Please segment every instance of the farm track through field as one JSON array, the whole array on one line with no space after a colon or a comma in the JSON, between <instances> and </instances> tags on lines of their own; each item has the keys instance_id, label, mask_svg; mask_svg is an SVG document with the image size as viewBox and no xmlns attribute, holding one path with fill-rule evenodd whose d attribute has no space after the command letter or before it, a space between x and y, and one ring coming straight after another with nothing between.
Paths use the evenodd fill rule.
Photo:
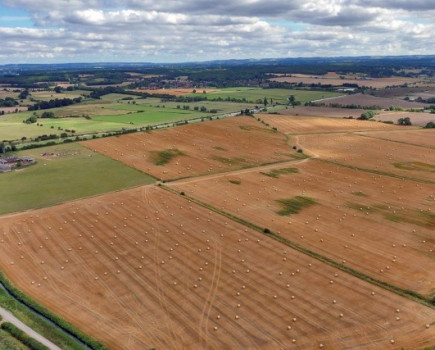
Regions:
<instances>
[{"instance_id":1,"label":"farm track through field","mask_svg":"<svg viewBox=\"0 0 435 350\"><path fill-rule=\"evenodd\" d=\"M183 325L183 333L196 339L201 348L215 348L218 340L212 337L215 313L222 309L235 308L222 301L222 296L234 299L234 292L228 288L219 288L221 279L227 280L229 270L238 263L221 244L217 236L195 235L182 236L183 240L176 239L191 257L197 255L196 246L207 236L213 241L208 244L211 251L204 257L210 269L197 290L202 299L190 290L180 306L176 288L168 288L168 283L192 285L192 279L188 277L180 282L176 269L167 270L171 264L167 257L168 235L172 241L173 237L164 233L168 221L172 221L163 194L158 201L154 187L149 185L137 190L138 196L131 199L128 205L129 209L119 206L114 211L108 202L101 207L111 212L111 220L96 219L100 215L87 207L80 209L82 215L71 220L71 214L65 212L55 218L55 231L62 236L62 228L83 235L82 245L88 252L96 252L92 259L101 266L119 255L121 259L116 264L122 272L118 285L128 281L128 298L119 298L109 279L116 275L111 271L108 278L103 277L103 272L91 266L80 271L81 277L92 282L101 294L110 299L116 309L124 310L123 318L130 322L125 330L127 334L124 345L134 348L147 339L149 346L182 349L183 339L178 326ZM263 228L227 211L190 196L180 196L180 191L173 189L171 185L181 185L275 169L306 163L312 160L330 162L311 150L304 147L299 136L295 134L294 139L297 147L303 149L311 158L289 161L214 174L175 180L166 185L158 184L162 188L198 205L218 215L217 222L222 221L223 216L236 223L264 234L269 244L274 241L321 262L371 284L434 309L425 297L416 293L412 294L403 289L341 264L335 260L318 253L275 232L264 233ZM274 330L261 328L270 322L256 306L258 302L255 294L244 295L244 303L256 314L255 321L245 326L242 333L239 328L241 321L227 320L235 326L234 334L226 335L221 344L257 347L262 340L255 334L262 334L281 348L288 346ZM77 246L70 246L64 240L56 247L51 242L55 232L51 232L48 242L39 237L32 243L32 248L25 245L22 249L26 258L36 262L41 259L36 247L42 245L47 255L61 261L66 257L71 256L70 264L65 265L67 270L87 265L86 257L75 253ZM326 331L327 328L316 314L319 304L312 300L312 295L300 294L297 299L301 301L298 318L310 317L310 327ZM86 304L79 306L83 311L113 328L119 327L115 319L100 314L105 303L101 300L96 308ZM157 220L161 219L159 230L150 229L151 233L145 232L144 219L135 213L134 204L139 212L145 207ZM108 245L94 243L94 232L99 230L109 240L114 233L118 244L122 243L124 250L120 251ZM140 314L139 306L146 298L159 306L160 317ZM187 258L182 264L183 274L198 277L198 266ZM146 237L150 240L151 252L140 260L141 249L135 239L140 240ZM366 322L371 322L368 315L359 315L350 305L342 309L346 315L357 315ZM260 269L256 272L256 283L271 281L265 270ZM47 285L54 289L58 287L63 290L69 287L62 281L53 282L49 277ZM275 319L280 319L280 308L272 306L266 312ZM26 241L17 224L12 230L19 242ZM242 285L249 279L244 275L238 273L231 278ZM83 297L79 292L73 292L66 297L73 303ZM153 271L145 275L133 264L143 262L146 270ZM353 320L344 319L342 325L344 329L353 325ZM267 255L257 251L256 258L267 260ZM299 331L307 339L311 333L305 328ZM352 337L353 333L343 331L340 337ZM367 332L367 347L370 346L371 333ZM158 327L153 324L157 318L162 326ZM42 222L38 221L39 229L44 230ZM45 274L49 274L44 265L41 270ZM115 222L125 223L123 225L111 226ZM140 239L132 234L141 232ZM104 199L105 194L92 199ZM237 338L243 333L243 343ZM34 267L35 275L41 273ZM356 294L365 295L359 289ZM286 144L290 147L288 135ZM371 171L368 169L356 169L362 171ZM169 201L176 200L169 195ZM273 288L280 283L273 282ZM134 256L127 261L129 254ZM248 260L253 256L246 254ZM244 263L243 268L251 266ZM160 264L165 259L166 265ZM86 219L93 217L92 222ZM264 292L260 287L259 294ZM361 324L361 332L365 329ZM341 166L348 166L337 162Z\"/></svg>"},{"instance_id":2,"label":"farm track through field","mask_svg":"<svg viewBox=\"0 0 435 350\"><path fill-rule=\"evenodd\" d=\"M217 208L209 204L195 198L183 195L183 197L207 209L211 210L232 220L238 223L262 233L266 236L275 240L293 249L333 267L339 269L364 281L384 289L388 291L422 304L428 307L435 309L435 305L423 296L415 292L410 293L404 289L375 278L359 271L344 265L332 259L308 249L303 246L288 239L274 232L265 233L263 228L259 226L227 212ZM164 189L175 194L180 195L179 191L167 186L160 186Z\"/></svg>"}]
</instances>

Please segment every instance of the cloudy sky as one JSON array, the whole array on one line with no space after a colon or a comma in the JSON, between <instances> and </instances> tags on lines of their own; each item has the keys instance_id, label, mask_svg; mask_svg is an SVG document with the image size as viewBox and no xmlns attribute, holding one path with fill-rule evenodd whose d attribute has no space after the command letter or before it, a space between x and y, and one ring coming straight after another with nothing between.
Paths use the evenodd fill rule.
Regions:
<instances>
[{"instance_id":1,"label":"cloudy sky","mask_svg":"<svg viewBox=\"0 0 435 350\"><path fill-rule=\"evenodd\" d=\"M435 0L0 0L0 63L109 62L123 61L134 62L175 62L238 58L337 56L435 54Z\"/></svg>"}]
</instances>

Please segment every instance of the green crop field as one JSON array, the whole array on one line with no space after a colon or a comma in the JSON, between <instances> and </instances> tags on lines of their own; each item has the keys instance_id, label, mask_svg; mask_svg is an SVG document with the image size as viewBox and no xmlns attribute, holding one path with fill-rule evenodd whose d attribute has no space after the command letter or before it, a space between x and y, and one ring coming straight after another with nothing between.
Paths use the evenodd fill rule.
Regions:
<instances>
[{"instance_id":1,"label":"green crop field","mask_svg":"<svg viewBox=\"0 0 435 350\"><path fill-rule=\"evenodd\" d=\"M59 108L54 108L46 111L53 112L56 118L38 118L38 124L26 124L22 122L30 117L34 112L11 113L0 117L0 140L20 140L23 136L28 139L43 135L55 134L59 135L66 130L75 130L77 134L106 131L120 130L124 128L141 127L153 124L210 116L209 112L194 111L195 106L199 109L204 106L207 110L216 110L218 114L222 114L239 111L246 108L252 108L253 104L241 103L206 101L187 103L163 102L158 98L135 99L134 101L122 100L127 95L115 94L104 95L101 100L94 100ZM183 105L189 105L189 110L183 109ZM44 111L38 110L36 115L41 115ZM91 118L87 120L84 116Z\"/></svg>"},{"instance_id":2,"label":"green crop field","mask_svg":"<svg viewBox=\"0 0 435 350\"><path fill-rule=\"evenodd\" d=\"M258 88L239 87L235 88L227 88L212 92L207 93L206 96L210 99L222 98L223 99L229 98L242 99L255 103L259 100L263 101L265 96L270 102L271 97L275 103L288 103L288 97L294 95L297 101L304 103L309 101L323 98L339 96L339 94L330 92L320 91L295 90L285 89L264 89ZM199 94L190 94L186 96L196 96Z\"/></svg>"},{"instance_id":3,"label":"green crop field","mask_svg":"<svg viewBox=\"0 0 435 350\"><path fill-rule=\"evenodd\" d=\"M7 173L0 173L0 214L48 206L66 201L90 196L140 185L152 183L154 179L138 171L102 155L93 152L77 143L35 149L18 152L18 155L36 157L37 164L18 170ZM42 157L43 153L53 153L59 155L52 157Z\"/></svg>"}]
</instances>

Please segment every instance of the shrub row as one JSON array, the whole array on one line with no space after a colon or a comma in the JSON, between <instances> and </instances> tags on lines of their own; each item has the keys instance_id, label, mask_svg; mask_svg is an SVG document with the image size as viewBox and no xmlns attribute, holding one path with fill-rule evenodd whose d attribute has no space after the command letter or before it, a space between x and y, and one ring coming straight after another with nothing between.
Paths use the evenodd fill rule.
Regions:
<instances>
[{"instance_id":1,"label":"shrub row","mask_svg":"<svg viewBox=\"0 0 435 350\"><path fill-rule=\"evenodd\" d=\"M8 322L6 322L1 325L1 328L17 339L32 350L49 350L49 348L34 339L29 336L24 332L13 324Z\"/></svg>"},{"instance_id":2,"label":"shrub row","mask_svg":"<svg viewBox=\"0 0 435 350\"><path fill-rule=\"evenodd\" d=\"M19 290L12 285L10 281L6 278L4 274L0 270L0 281L9 292L20 302L26 306L32 311L37 313L43 316L52 322L60 328L66 333L78 339L92 349L97 350L105 350L108 348L106 346L87 335L83 333L79 330L64 320L36 302Z\"/></svg>"}]
</instances>

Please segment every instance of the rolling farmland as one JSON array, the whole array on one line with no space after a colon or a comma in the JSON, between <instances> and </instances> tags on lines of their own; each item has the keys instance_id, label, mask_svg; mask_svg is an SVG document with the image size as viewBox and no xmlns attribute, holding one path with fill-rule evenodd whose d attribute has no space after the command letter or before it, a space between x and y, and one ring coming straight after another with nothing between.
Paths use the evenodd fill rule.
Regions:
<instances>
[{"instance_id":1,"label":"rolling farmland","mask_svg":"<svg viewBox=\"0 0 435 350\"><path fill-rule=\"evenodd\" d=\"M233 348L293 346L300 349L309 347L346 348L425 347L434 339L434 328L429 326L435 316L434 310L404 299L308 257L241 225L164 190L149 186L2 218L1 224L0 267L22 290L72 323L113 348L126 347L130 349L181 347L198 348Z\"/></svg>"},{"instance_id":2,"label":"rolling farmland","mask_svg":"<svg viewBox=\"0 0 435 350\"><path fill-rule=\"evenodd\" d=\"M330 118L314 117L279 115L265 114L256 115L267 123L278 129L279 131L290 134L321 133L325 133L334 132L332 133L351 131L371 131L394 130L400 130L399 126L392 125L371 121L367 121L351 119Z\"/></svg>"},{"instance_id":3,"label":"rolling farmland","mask_svg":"<svg viewBox=\"0 0 435 350\"><path fill-rule=\"evenodd\" d=\"M171 179L224 171L267 163L283 161L292 159L297 153L289 148L285 136L263 126L252 118L246 117L238 117L204 123L198 123L175 128L121 136L117 138L100 139L84 142L83 145L145 172L162 179ZM261 138L261 147L256 146Z\"/></svg>"},{"instance_id":4,"label":"rolling farmland","mask_svg":"<svg viewBox=\"0 0 435 350\"><path fill-rule=\"evenodd\" d=\"M181 180L172 184L176 189L213 206L262 227L267 228L300 245L343 264L395 285L429 295L435 291L435 275L433 230L435 226L435 219L432 213L435 190L433 185L416 183L367 173L317 161L305 162L301 164L290 163L272 166L278 171L275 176L271 170L253 169L240 174L234 172L228 176ZM315 204L293 215L281 215L280 211L283 207L279 200L299 197L314 199ZM282 169L297 169L286 174ZM230 181L238 180L237 186ZM427 265L427 269L420 268Z\"/></svg>"}]
</instances>

